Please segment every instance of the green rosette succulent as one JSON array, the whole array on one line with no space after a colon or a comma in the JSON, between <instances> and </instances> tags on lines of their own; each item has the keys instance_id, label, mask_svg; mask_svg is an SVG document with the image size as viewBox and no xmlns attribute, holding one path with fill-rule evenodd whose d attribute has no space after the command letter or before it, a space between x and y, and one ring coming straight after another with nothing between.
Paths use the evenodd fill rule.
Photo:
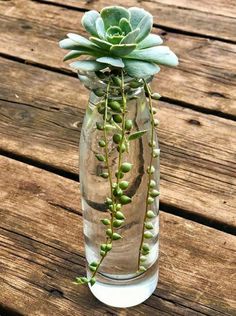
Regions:
<instances>
[{"instance_id":1,"label":"green rosette succulent","mask_svg":"<svg viewBox=\"0 0 236 316\"><path fill-rule=\"evenodd\" d=\"M153 19L152 15L143 9L136 7L132 7L128 9L120 6L106 7L99 12L92 10L85 13L82 19L82 24L85 29L90 35L89 39L77 34L71 33L67 34L67 38L60 41L60 47L71 51L63 57L65 61L83 56L89 56L82 60L77 60L69 65L79 72L92 72L101 71L107 68L111 70L117 69L121 69L131 77L136 78L147 78L161 71L159 65L174 66L178 66L178 58L168 47L162 45L163 41L160 36L150 33L153 25Z\"/></svg>"}]
</instances>

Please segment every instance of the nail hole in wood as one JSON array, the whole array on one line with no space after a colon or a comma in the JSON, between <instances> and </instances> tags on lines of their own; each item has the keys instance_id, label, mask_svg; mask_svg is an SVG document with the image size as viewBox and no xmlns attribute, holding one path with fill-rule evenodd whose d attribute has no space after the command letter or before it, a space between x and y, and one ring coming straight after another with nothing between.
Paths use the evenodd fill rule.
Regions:
<instances>
[{"instance_id":1,"label":"nail hole in wood","mask_svg":"<svg viewBox=\"0 0 236 316\"><path fill-rule=\"evenodd\" d=\"M32 29L32 27L31 26L27 24L23 24L22 26L21 24L22 29L29 30L27 29Z\"/></svg>"},{"instance_id":2,"label":"nail hole in wood","mask_svg":"<svg viewBox=\"0 0 236 316\"><path fill-rule=\"evenodd\" d=\"M161 34L163 36L167 35L167 32L166 31L162 31Z\"/></svg>"},{"instance_id":3,"label":"nail hole in wood","mask_svg":"<svg viewBox=\"0 0 236 316\"><path fill-rule=\"evenodd\" d=\"M64 295L64 294L61 290L55 289L50 289L49 292L51 296L59 298L59 297L63 297Z\"/></svg>"},{"instance_id":4,"label":"nail hole in wood","mask_svg":"<svg viewBox=\"0 0 236 316\"><path fill-rule=\"evenodd\" d=\"M201 124L198 120L194 119L190 119L189 118L188 123L193 125L200 126Z\"/></svg>"},{"instance_id":5,"label":"nail hole in wood","mask_svg":"<svg viewBox=\"0 0 236 316\"><path fill-rule=\"evenodd\" d=\"M226 98L224 94L212 91L209 91L208 94L213 97L222 98Z\"/></svg>"}]
</instances>

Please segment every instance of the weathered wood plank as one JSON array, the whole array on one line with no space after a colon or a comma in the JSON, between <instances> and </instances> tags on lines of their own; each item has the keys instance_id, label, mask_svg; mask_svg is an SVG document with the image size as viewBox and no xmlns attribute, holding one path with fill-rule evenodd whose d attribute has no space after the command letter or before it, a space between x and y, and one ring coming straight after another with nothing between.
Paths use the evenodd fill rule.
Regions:
<instances>
[{"instance_id":1,"label":"weathered wood plank","mask_svg":"<svg viewBox=\"0 0 236 316\"><path fill-rule=\"evenodd\" d=\"M75 287L71 281L77 274L83 273L83 264L82 225L80 205L79 188L77 183L51 173L1 156L0 161L1 175L0 179L1 194L0 225L1 229L0 248L1 258L0 273L2 281L0 295L0 304L9 308L14 308L25 315L74 315L108 315L112 312L116 315L175 315L210 315L214 316L231 315L236 311L234 274L235 268L234 262L235 240L233 236L169 214L161 213L161 235L160 286L150 300L140 306L126 310L118 310L105 306L94 299L87 289L83 287Z\"/></svg>"},{"instance_id":2,"label":"weathered wood plank","mask_svg":"<svg viewBox=\"0 0 236 316\"><path fill-rule=\"evenodd\" d=\"M206 12L211 14L215 14L223 16L232 17L236 17L236 9L234 0L215 0L214 3L207 0L195 0L152 0L153 2L158 4L159 3L171 5L188 9L193 9L199 11Z\"/></svg>"},{"instance_id":3,"label":"weathered wood plank","mask_svg":"<svg viewBox=\"0 0 236 316\"><path fill-rule=\"evenodd\" d=\"M236 46L230 44L217 41L211 41L207 39L185 36L177 34L168 33L164 36L167 43L180 57L180 64L178 68L174 69L163 69L161 74L154 81L154 86L163 96L175 101L193 105L198 107L232 115L236 115L236 89L235 91L236 79L235 75L236 69ZM62 61L63 52L58 47L57 43L69 30L85 34L78 22L81 18L83 13L58 7L31 2L26 4L25 0L19 2L11 1L0 3L0 11L3 13L0 16L0 32L2 40L0 52L12 56L16 56L31 62L65 70L70 70Z\"/></svg>"},{"instance_id":4,"label":"weathered wood plank","mask_svg":"<svg viewBox=\"0 0 236 316\"><path fill-rule=\"evenodd\" d=\"M161 158L161 201L165 204L184 209L192 214L199 214L213 221L217 221L227 225L236 226L235 209L236 190L235 169L235 161L236 141L235 136L236 126L235 122L160 102L159 109L157 115L161 123L158 131L162 153ZM78 148L81 125L86 105L87 93L76 78L70 77L16 62L0 59L1 74L0 85L1 96L0 107L0 131L1 135L0 144L2 150L33 159L42 163L74 173L78 173Z\"/></svg>"},{"instance_id":5,"label":"weathered wood plank","mask_svg":"<svg viewBox=\"0 0 236 316\"><path fill-rule=\"evenodd\" d=\"M114 2L118 5L127 6L138 6L150 11L154 16L154 20L156 24L165 27L196 34L218 38L224 40L236 41L235 28L236 30L236 9L234 0L218 0L213 2L206 0L197 1L199 0L148 0L144 1L134 0L117 0ZM61 4L66 6L70 6L74 8L93 9L99 10L106 6L112 5L111 1L105 0L88 1L66 0L43 0L42 2L54 4Z\"/></svg>"}]
</instances>

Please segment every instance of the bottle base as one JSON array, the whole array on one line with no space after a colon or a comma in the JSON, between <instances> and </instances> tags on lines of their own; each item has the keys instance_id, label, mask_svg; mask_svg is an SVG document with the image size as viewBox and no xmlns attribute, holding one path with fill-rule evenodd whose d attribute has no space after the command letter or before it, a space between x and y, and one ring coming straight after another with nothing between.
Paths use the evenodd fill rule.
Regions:
<instances>
[{"instance_id":1,"label":"bottle base","mask_svg":"<svg viewBox=\"0 0 236 316\"><path fill-rule=\"evenodd\" d=\"M113 284L105 282L101 282L101 280L97 280L97 282L92 286L89 287L94 296L100 301L109 306L120 308L125 308L134 306L140 304L150 297L155 290L157 286L158 282L158 274L156 270L152 275L148 275L148 277L133 279L128 282L120 284L119 283Z\"/></svg>"}]
</instances>

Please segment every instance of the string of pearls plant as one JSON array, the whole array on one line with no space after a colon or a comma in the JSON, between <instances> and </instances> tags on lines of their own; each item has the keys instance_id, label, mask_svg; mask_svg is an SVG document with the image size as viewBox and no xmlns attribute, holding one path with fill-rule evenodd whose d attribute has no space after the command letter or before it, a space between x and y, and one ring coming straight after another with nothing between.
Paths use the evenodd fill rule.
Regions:
<instances>
[{"instance_id":1,"label":"string of pearls plant","mask_svg":"<svg viewBox=\"0 0 236 316\"><path fill-rule=\"evenodd\" d=\"M103 261L112 250L113 243L123 237L116 231L125 223L125 216L123 212L123 206L133 201L126 193L130 183L122 178L129 173L133 166L130 162L124 160L124 153L129 151L129 143L143 136L148 130L132 132L134 122L127 118L127 92L125 88L125 78L133 78L129 83L130 88L144 88L149 101L151 128L149 145L151 149L150 162L146 172L148 176L148 183L146 195L146 207L142 227L142 233L137 266L137 273L145 272L147 268L145 265L150 249L146 240L153 238L153 226L150 220L156 216L151 208L155 198L159 195L153 175L155 171L153 161L159 157L159 151L156 147L155 138L155 128L158 123L154 117L155 111L152 104L152 99L159 99L161 95L152 92L147 80L160 71L159 65L175 66L179 63L176 55L166 46L162 46L163 41L157 34L150 34L153 23L153 17L146 11L136 7L127 9L119 6L105 7L100 13L94 10L85 13L82 20L82 24L86 30L91 35L88 39L80 35L69 33L67 38L60 42L60 47L71 51L63 59L67 60L85 55L90 59L78 60L72 63L71 67L79 72L81 81L85 74L95 74L106 82L106 91L101 88L94 89L94 93L101 98L101 102L96 107L101 116L101 121L96 122L96 128L101 134L98 144L101 152L96 153L96 157L106 171L99 175L109 182L109 194L104 202L107 208L108 217L102 219L100 225L104 225L105 229L104 243L100 245L100 259L90 263L89 268L91 272L91 278L81 277L76 278L76 284L87 284L94 285L96 281L96 275ZM118 155L117 171L113 175L109 157L109 144L111 140L116 147ZM111 91L115 85L118 90L118 94L120 98L115 100L111 98ZM114 130L114 134L110 137L110 131Z\"/></svg>"},{"instance_id":2,"label":"string of pearls plant","mask_svg":"<svg viewBox=\"0 0 236 316\"><path fill-rule=\"evenodd\" d=\"M146 268L144 264L147 259L147 255L149 254L150 250L148 243L144 243L144 240L153 238L152 230L154 228L152 224L149 220L154 218L157 215L149 208L153 203L155 198L160 195L159 191L155 189L157 184L156 183L152 176L155 171L155 167L153 165L153 159L158 158L160 154L159 148L156 148L156 143L154 139L155 128L159 122L154 117L155 111L152 104L152 98L156 100L160 100L160 95L157 93L152 94L150 86L144 81L144 87L149 100L149 107L151 123L151 138L149 144L151 148L151 154L149 166L146 171L148 174L148 184L146 198L146 205L144 221L143 222L142 237L139 249L139 257L138 266L140 271L146 271Z\"/></svg>"}]
</instances>

